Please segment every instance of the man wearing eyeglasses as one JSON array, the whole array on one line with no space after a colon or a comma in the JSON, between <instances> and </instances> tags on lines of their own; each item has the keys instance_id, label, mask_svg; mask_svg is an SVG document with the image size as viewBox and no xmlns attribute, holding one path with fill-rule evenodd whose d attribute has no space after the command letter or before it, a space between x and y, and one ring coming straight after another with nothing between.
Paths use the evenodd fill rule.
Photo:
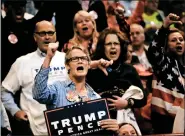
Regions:
<instances>
[{"instance_id":1,"label":"man wearing eyeglasses","mask_svg":"<svg viewBox=\"0 0 185 136\"><path fill-rule=\"evenodd\" d=\"M2 83L1 99L5 107L11 114L13 116L20 121L29 123L33 134L36 135L47 135L47 130L43 113L44 110L46 110L46 106L39 103L33 99L32 94L32 89L35 76L38 72L46 56L46 53L49 43L56 43L56 38L55 27L50 22L46 21L42 21L37 23L35 28L34 35L34 39L38 46L37 50L24 56L18 58L13 64L8 74ZM51 62L49 73L49 77L48 84L50 84L57 80L61 80L62 81L67 79L68 77L64 63L65 54L57 51ZM21 87L20 109L14 102L13 96Z\"/></svg>"}]
</instances>

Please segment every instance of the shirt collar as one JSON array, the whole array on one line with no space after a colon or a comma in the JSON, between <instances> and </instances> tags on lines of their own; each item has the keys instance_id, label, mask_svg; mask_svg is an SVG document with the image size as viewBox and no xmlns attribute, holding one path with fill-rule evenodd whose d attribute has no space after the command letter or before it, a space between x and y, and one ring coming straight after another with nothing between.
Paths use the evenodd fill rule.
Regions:
<instances>
[{"instance_id":1,"label":"shirt collar","mask_svg":"<svg viewBox=\"0 0 185 136\"><path fill-rule=\"evenodd\" d=\"M75 86L74 82L72 80L68 79L64 81L64 84L65 88L70 86L73 85ZM94 94L95 94L94 90L92 88L89 84L85 83L85 85L88 90L89 91Z\"/></svg>"},{"instance_id":2,"label":"shirt collar","mask_svg":"<svg viewBox=\"0 0 185 136\"><path fill-rule=\"evenodd\" d=\"M46 53L42 52L39 48L37 48L37 52L39 56L44 57L46 57Z\"/></svg>"}]
</instances>

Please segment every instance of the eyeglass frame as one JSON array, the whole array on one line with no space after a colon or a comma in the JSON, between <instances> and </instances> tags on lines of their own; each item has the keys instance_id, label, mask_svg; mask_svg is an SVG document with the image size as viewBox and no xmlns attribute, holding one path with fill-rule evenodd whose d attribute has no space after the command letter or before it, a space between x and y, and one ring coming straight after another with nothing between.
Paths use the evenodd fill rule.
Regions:
<instances>
[{"instance_id":1,"label":"eyeglass frame","mask_svg":"<svg viewBox=\"0 0 185 136\"><path fill-rule=\"evenodd\" d=\"M55 31L46 31L48 32L44 31L40 31L42 32L35 32L33 33L40 35L38 36L42 37L46 36L47 33L48 36L52 36L57 32ZM45 35L42 35L43 34Z\"/></svg>"},{"instance_id":2,"label":"eyeglass frame","mask_svg":"<svg viewBox=\"0 0 185 136\"><path fill-rule=\"evenodd\" d=\"M79 56L81 57L75 56L77 57L72 57L66 60L67 63L72 62L79 62L79 58L82 62L88 61L89 61L89 60L88 56Z\"/></svg>"},{"instance_id":3,"label":"eyeglass frame","mask_svg":"<svg viewBox=\"0 0 185 136\"><path fill-rule=\"evenodd\" d=\"M121 44L119 43L121 42L109 42L104 44L107 46L112 46L112 44L116 46Z\"/></svg>"}]
</instances>

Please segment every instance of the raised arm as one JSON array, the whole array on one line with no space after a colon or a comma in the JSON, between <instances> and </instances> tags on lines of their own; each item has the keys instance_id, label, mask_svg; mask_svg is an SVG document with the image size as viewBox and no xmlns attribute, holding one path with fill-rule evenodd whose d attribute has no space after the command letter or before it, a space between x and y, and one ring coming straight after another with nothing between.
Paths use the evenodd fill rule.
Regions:
<instances>
[{"instance_id":1,"label":"raised arm","mask_svg":"<svg viewBox=\"0 0 185 136\"><path fill-rule=\"evenodd\" d=\"M33 88L33 98L39 102L39 103L52 105L53 104L54 104L57 97L58 92L57 91L57 87L53 84L48 86L47 84L48 80L48 76L50 68L49 67L47 68L41 68L39 72L38 73L35 78L35 82Z\"/></svg>"},{"instance_id":2,"label":"raised arm","mask_svg":"<svg viewBox=\"0 0 185 136\"><path fill-rule=\"evenodd\" d=\"M126 21L124 16L124 12L120 9L118 8L120 7L116 8L114 11L116 16L116 19L120 28L120 31L126 34L128 40L130 41L130 26Z\"/></svg>"},{"instance_id":3,"label":"raised arm","mask_svg":"<svg viewBox=\"0 0 185 136\"><path fill-rule=\"evenodd\" d=\"M143 19L142 20L142 15L144 12L144 4L145 0L139 0L139 2L138 2L136 7L135 10L134 10L132 15L128 18L127 23L129 24L136 23L140 23Z\"/></svg>"},{"instance_id":4,"label":"raised arm","mask_svg":"<svg viewBox=\"0 0 185 136\"><path fill-rule=\"evenodd\" d=\"M136 8L133 13L131 17L130 16L127 21L125 18L124 15L124 10L121 10L118 5L117 7L114 11L116 16L116 19L120 28L121 31L126 34L127 37L130 42L130 24L135 23L140 23L142 20L142 14L144 11L144 0L140 0L138 3Z\"/></svg>"},{"instance_id":5,"label":"raised arm","mask_svg":"<svg viewBox=\"0 0 185 136\"><path fill-rule=\"evenodd\" d=\"M168 64L168 59L166 55L165 56L165 52L164 50L166 45L167 47L167 35L166 35L168 31L170 25L174 23L180 23L182 22L176 20L179 18L177 15L170 13L165 19L165 20L162 27L158 30L156 32L154 38L154 40L152 41L148 50L148 58L150 62L153 66L154 67L160 67L162 68L167 62Z\"/></svg>"},{"instance_id":6,"label":"raised arm","mask_svg":"<svg viewBox=\"0 0 185 136\"><path fill-rule=\"evenodd\" d=\"M54 104L57 97L58 92L57 86L54 84L48 86L47 84L48 80L48 76L50 69L50 63L58 47L57 46L54 48L50 48L50 45L47 50L47 54L44 61L42 66L39 72L38 73L35 78L35 82L33 88L33 98L39 102L45 104ZM56 44L58 44L57 42Z\"/></svg>"}]
</instances>

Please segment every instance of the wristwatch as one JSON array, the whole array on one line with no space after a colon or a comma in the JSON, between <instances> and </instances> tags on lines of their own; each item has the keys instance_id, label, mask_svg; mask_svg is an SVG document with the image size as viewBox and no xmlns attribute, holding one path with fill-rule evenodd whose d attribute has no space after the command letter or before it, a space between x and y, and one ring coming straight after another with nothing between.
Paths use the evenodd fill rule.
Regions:
<instances>
[{"instance_id":1,"label":"wristwatch","mask_svg":"<svg viewBox=\"0 0 185 136\"><path fill-rule=\"evenodd\" d=\"M134 104L134 100L131 98L130 98L127 100L128 102L127 108L131 108Z\"/></svg>"}]
</instances>

